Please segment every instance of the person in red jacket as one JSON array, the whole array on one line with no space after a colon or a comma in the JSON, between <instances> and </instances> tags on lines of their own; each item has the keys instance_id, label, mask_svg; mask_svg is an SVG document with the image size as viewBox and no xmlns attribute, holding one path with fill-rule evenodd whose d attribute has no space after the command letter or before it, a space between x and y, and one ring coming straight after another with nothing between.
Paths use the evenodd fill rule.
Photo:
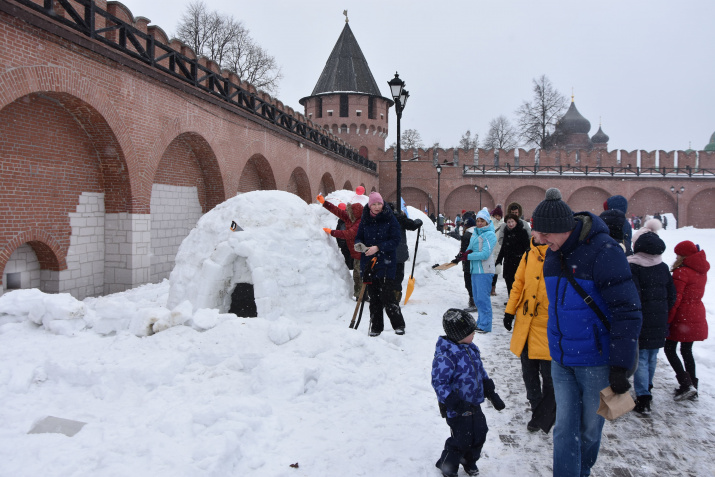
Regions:
<instances>
[{"instance_id":1,"label":"person in red jacket","mask_svg":"<svg viewBox=\"0 0 715 477\"><path fill-rule=\"evenodd\" d=\"M697 399L698 380L696 376L696 369L692 351L693 341L704 341L708 335L708 328L706 318L706 312L702 299L704 294L708 271L710 267L704 250L700 250L699 246L690 241L682 241L673 249L677 256L672 268L673 278L677 295L675 304L670 310L668 319L669 331L664 350L667 358L676 375L680 387L675 390L674 399L678 401L689 399ZM681 343L680 352L684 362L684 367L676 352L677 343Z\"/></svg>"},{"instance_id":2,"label":"person in red jacket","mask_svg":"<svg viewBox=\"0 0 715 477\"><path fill-rule=\"evenodd\" d=\"M363 211L363 206L358 202L348 204L345 211L340 208L325 200L322 195L318 195L317 199L322 205L326 209L343 221L345 224L345 230L332 230L328 228L323 229L326 233L334 237L345 240L351 256L354 261L353 271L354 289L354 297L358 300L362 282L360 271L360 263L361 253L354 250L354 242L360 223Z\"/></svg>"}]
</instances>

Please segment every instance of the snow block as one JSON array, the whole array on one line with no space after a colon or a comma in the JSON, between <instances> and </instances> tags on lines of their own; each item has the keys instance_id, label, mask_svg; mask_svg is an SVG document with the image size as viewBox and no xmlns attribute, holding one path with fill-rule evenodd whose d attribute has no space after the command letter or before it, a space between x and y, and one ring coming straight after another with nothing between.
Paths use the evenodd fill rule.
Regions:
<instances>
[{"instance_id":1,"label":"snow block","mask_svg":"<svg viewBox=\"0 0 715 477\"><path fill-rule=\"evenodd\" d=\"M71 437L78 433L86 424L85 422L70 420L51 416L47 416L34 424L28 434L53 433L60 433L65 435Z\"/></svg>"}]
</instances>

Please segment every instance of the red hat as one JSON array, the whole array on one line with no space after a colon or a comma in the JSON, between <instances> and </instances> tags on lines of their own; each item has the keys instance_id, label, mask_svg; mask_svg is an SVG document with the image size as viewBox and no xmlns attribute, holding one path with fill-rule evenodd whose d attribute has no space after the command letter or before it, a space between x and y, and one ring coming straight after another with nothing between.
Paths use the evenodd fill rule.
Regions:
<instances>
[{"instance_id":1,"label":"red hat","mask_svg":"<svg viewBox=\"0 0 715 477\"><path fill-rule=\"evenodd\" d=\"M461 212L462 214L466 213L466 210L463 209Z\"/></svg>"},{"instance_id":2,"label":"red hat","mask_svg":"<svg viewBox=\"0 0 715 477\"><path fill-rule=\"evenodd\" d=\"M604 201L603 205L604 211L605 211L609 210L608 205L608 201L606 201L608 200Z\"/></svg>"},{"instance_id":3,"label":"red hat","mask_svg":"<svg viewBox=\"0 0 715 477\"><path fill-rule=\"evenodd\" d=\"M346 204L342 203L341 202L338 206L339 209L345 211L346 209Z\"/></svg>"},{"instance_id":4,"label":"red hat","mask_svg":"<svg viewBox=\"0 0 715 477\"><path fill-rule=\"evenodd\" d=\"M687 257L696 253L700 251L700 247L691 241L683 241L676 245L674 249L675 254L680 256Z\"/></svg>"}]
</instances>

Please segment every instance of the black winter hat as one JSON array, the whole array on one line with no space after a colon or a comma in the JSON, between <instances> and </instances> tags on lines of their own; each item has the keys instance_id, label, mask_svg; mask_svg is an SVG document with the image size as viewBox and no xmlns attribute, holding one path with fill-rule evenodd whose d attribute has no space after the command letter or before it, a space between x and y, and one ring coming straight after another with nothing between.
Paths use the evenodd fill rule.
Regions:
<instances>
[{"instance_id":1,"label":"black winter hat","mask_svg":"<svg viewBox=\"0 0 715 477\"><path fill-rule=\"evenodd\" d=\"M640 252L652 255L662 255L667 247L664 242L655 232L646 232L638 236L633 248L634 253L640 253Z\"/></svg>"},{"instance_id":2,"label":"black winter hat","mask_svg":"<svg viewBox=\"0 0 715 477\"><path fill-rule=\"evenodd\" d=\"M570 232L575 227L575 221L573 212L569 206L563 201L559 189L555 188L551 188L546 191L544 200L538 204L533 213L532 218L532 230L543 233L557 233Z\"/></svg>"},{"instance_id":3,"label":"black winter hat","mask_svg":"<svg viewBox=\"0 0 715 477\"><path fill-rule=\"evenodd\" d=\"M458 342L467 337L476 330L476 322L472 315L461 309L451 308L443 314L443 327L447 337L453 341Z\"/></svg>"}]
</instances>

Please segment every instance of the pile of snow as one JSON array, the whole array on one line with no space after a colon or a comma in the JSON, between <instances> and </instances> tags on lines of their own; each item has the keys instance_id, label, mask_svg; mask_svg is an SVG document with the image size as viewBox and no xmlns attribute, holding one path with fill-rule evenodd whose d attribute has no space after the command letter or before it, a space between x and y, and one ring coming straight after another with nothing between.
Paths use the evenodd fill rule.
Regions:
<instances>
[{"instance_id":1,"label":"pile of snow","mask_svg":"<svg viewBox=\"0 0 715 477\"><path fill-rule=\"evenodd\" d=\"M438 410L429 377L435 342L442 332L441 317L447 308L466 306L467 297L460 266L438 273L430 265L449 261L459 250L459 241L441 235L421 212L408 207L409 216L424 220L426 240L419 238L415 292L402 310L407 325L404 337L393 333L387 319L385 330L378 338L367 337L367 312L358 331L347 328L356 304L345 293L332 308L332 283L314 307L328 312L289 313L277 319L242 318L212 310L173 309L185 323L149 336L136 336L132 326L160 314L167 321L169 281L147 285L109 296L73 301L65 295L47 295L31 290L12 291L0 297L0 475L58 477L95 475L170 476L357 476L440 475L434 465L450 432ZM631 414L605 424L603 448L593 475L611 475L613 467L636 469L640 475L679 475L682 465L670 473L657 465L669 455L678 456L693 475L712 475L708 446L714 431L715 400L711 383L715 382L715 341L711 339L693 346L701 385L699 402L673 402L674 374L661 351L656 372L652 419L640 419ZM529 412L518 358L508 351L511 335L500 324L507 289L500 277L493 300L495 332L475 337L485 365L507 407L499 413L486 403L483 407L490 429L479 464L483 475L550 475L552 436L526 431ZM660 231L667 246L664 262L674 262L673 245L689 238L709 252L715 249L713 230L687 229ZM27 434L48 416L87 423L73 438L60 433ZM309 205L328 249L336 245L319 227L333 227L337 219L315 204ZM713 266L704 303L712 326L715 297L710 291L715 275ZM417 233L406 233L412 255ZM669 443L661 457L652 455L665 440ZM216 325L204 330L195 324L203 319ZM341 257L335 253L346 277L350 275ZM311 257L303 254L303 266L309 267ZM115 327L116 333L97 333Z\"/></svg>"}]
</instances>

